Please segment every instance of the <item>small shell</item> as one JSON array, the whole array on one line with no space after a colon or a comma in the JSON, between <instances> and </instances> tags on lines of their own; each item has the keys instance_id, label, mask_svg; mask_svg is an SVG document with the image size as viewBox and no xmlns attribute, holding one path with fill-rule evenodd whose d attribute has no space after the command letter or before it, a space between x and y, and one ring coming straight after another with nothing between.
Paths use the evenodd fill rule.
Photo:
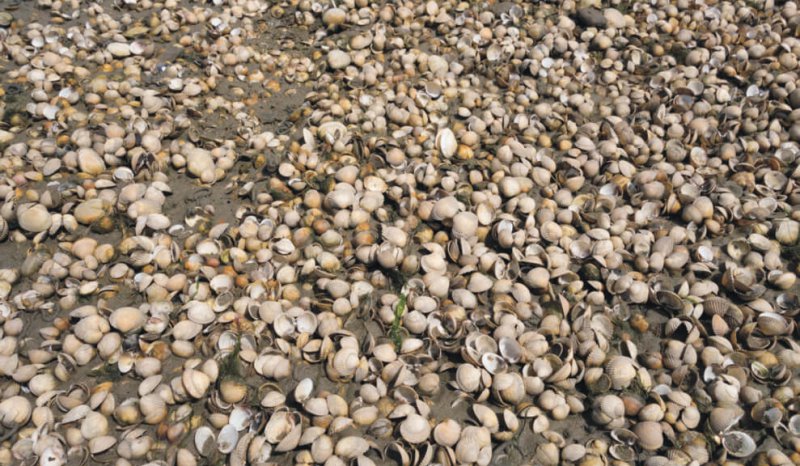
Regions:
<instances>
[{"instance_id":1,"label":"small shell","mask_svg":"<svg viewBox=\"0 0 800 466\"><path fill-rule=\"evenodd\" d=\"M455 135L452 130L448 128L444 128L437 133L436 140L436 146L445 158L451 158L456 152L458 144Z\"/></svg>"}]
</instances>

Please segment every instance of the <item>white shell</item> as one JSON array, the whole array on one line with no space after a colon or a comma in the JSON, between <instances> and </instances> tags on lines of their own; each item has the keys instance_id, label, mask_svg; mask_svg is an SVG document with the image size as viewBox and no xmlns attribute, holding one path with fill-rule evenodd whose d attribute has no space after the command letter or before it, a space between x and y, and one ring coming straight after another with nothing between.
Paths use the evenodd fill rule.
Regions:
<instances>
[{"instance_id":1,"label":"white shell","mask_svg":"<svg viewBox=\"0 0 800 466\"><path fill-rule=\"evenodd\" d=\"M453 156L456 152L458 144L454 132L449 128L444 128L439 131L436 137L436 146L444 157L449 158Z\"/></svg>"},{"instance_id":2,"label":"white shell","mask_svg":"<svg viewBox=\"0 0 800 466\"><path fill-rule=\"evenodd\" d=\"M431 427L427 420L418 414L410 414L400 425L399 430L403 439L412 444L416 444L424 442L430 437Z\"/></svg>"},{"instance_id":3,"label":"white shell","mask_svg":"<svg viewBox=\"0 0 800 466\"><path fill-rule=\"evenodd\" d=\"M233 425L227 424L221 429L216 441L217 448L222 453L226 454L231 452L236 446L239 436L237 429Z\"/></svg>"}]
</instances>

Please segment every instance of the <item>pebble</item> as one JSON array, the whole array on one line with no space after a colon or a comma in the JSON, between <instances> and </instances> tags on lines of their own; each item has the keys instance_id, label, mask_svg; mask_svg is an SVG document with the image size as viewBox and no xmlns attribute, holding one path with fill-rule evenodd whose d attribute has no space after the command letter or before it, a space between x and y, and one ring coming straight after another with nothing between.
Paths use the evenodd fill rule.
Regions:
<instances>
[{"instance_id":1,"label":"pebble","mask_svg":"<svg viewBox=\"0 0 800 466\"><path fill-rule=\"evenodd\" d=\"M579 25L587 28L592 27L600 29L606 28L608 24L607 16L600 10L593 7L586 8L577 9L576 16L576 20Z\"/></svg>"}]
</instances>

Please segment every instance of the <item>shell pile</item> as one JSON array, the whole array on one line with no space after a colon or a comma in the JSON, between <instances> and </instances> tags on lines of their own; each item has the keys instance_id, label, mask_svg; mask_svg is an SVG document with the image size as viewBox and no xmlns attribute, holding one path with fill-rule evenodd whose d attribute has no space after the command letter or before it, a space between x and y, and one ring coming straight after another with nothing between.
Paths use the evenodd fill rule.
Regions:
<instances>
[{"instance_id":1,"label":"shell pile","mask_svg":"<svg viewBox=\"0 0 800 466\"><path fill-rule=\"evenodd\" d=\"M55 466L81 464L177 466L212 465L603 465L800 464L800 368L798 272L800 249L800 12L795 1L749 0L374 1L364 0L31 0L0 3L0 464Z\"/></svg>"}]
</instances>

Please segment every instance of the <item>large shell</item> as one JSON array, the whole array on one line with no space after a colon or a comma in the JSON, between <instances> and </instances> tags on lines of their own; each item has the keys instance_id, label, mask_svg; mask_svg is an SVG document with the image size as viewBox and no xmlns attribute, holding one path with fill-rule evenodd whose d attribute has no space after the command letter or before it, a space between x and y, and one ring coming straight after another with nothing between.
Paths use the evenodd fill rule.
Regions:
<instances>
[{"instance_id":1,"label":"large shell","mask_svg":"<svg viewBox=\"0 0 800 466\"><path fill-rule=\"evenodd\" d=\"M709 415L709 426L713 432L720 433L724 432L735 426L744 415L744 410L735 405L728 405L714 407Z\"/></svg>"},{"instance_id":2,"label":"large shell","mask_svg":"<svg viewBox=\"0 0 800 466\"><path fill-rule=\"evenodd\" d=\"M336 455L346 459L354 458L364 454L369 448L369 443L364 438L357 436L349 436L341 439L337 442L334 451Z\"/></svg>"},{"instance_id":3,"label":"large shell","mask_svg":"<svg viewBox=\"0 0 800 466\"><path fill-rule=\"evenodd\" d=\"M412 444L418 444L426 441L430 437L431 427L428 421L422 416L415 414L410 414L400 425L399 430L403 439Z\"/></svg>"},{"instance_id":4,"label":"large shell","mask_svg":"<svg viewBox=\"0 0 800 466\"><path fill-rule=\"evenodd\" d=\"M227 424L220 431L219 435L217 436L216 443L217 448L222 454L227 454L233 451L239 439L239 435L235 426Z\"/></svg>"},{"instance_id":5,"label":"large shell","mask_svg":"<svg viewBox=\"0 0 800 466\"><path fill-rule=\"evenodd\" d=\"M433 437L435 442L439 445L449 447L453 447L459 439L461 432L461 427L459 423L451 419L447 419L437 424L433 431Z\"/></svg>"},{"instance_id":6,"label":"large shell","mask_svg":"<svg viewBox=\"0 0 800 466\"><path fill-rule=\"evenodd\" d=\"M664 440L663 430L659 422L645 421L637 424L634 428L634 432L638 438L638 445L645 450L652 451L658 450L663 446Z\"/></svg>"},{"instance_id":7,"label":"large shell","mask_svg":"<svg viewBox=\"0 0 800 466\"><path fill-rule=\"evenodd\" d=\"M751 456L755 451L757 446L753 438L744 432L736 431L731 431L722 435L722 444L726 451L732 456L738 458L745 458Z\"/></svg>"},{"instance_id":8,"label":"large shell","mask_svg":"<svg viewBox=\"0 0 800 466\"><path fill-rule=\"evenodd\" d=\"M201 426L195 431L194 440L195 447L198 453L203 456L209 456L216 447L216 439L214 433L210 427L206 426Z\"/></svg>"},{"instance_id":9,"label":"large shell","mask_svg":"<svg viewBox=\"0 0 800 466\"><path fill-rule=\"evenodd\" d=\"M779 314L772 312L764 312L758 316L757 323L758 330L766 336L779 336L791 332L792 326L789 321Z\"/></svg>"},{"instance_id":10,"label":"large shell","mask_svg":"<svg viewBox=\"0 0 800 466\"><path fill-rule=\"evenodd\" d=\"M605 369L610 378L612 388L616 390L627 388L633 381L637 374L637 371L633 360L624 356L614 356L607 362Z\"/></svg>"},{"instance_id":11,"label":"large shell","mask_svg":"<svg viewBox=\"0 0 800 466\"><path fill-rule=\"evenodd\" d=\"M196 399L199 399L203 397L207 391L211 383L211 379L204 372L193 369L188 369L183 372L181 379L186 393Z\"/></svg>"}]
</instances>

